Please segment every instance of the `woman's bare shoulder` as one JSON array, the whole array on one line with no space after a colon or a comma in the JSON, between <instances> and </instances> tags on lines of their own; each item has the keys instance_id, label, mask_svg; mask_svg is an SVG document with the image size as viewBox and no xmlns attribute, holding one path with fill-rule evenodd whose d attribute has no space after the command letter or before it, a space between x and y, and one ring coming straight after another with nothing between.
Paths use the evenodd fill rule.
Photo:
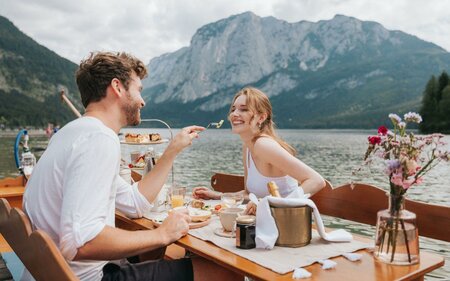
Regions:
<instances>
[{"instance_id":1,"label":"woman's bare shoulder","mask_svg":"<svg viewBox=\"0 0 450 281\"><path fill-rule=\"evenodd\" d=\"M261 136L255 140L254 147L255 150L259 150L272 149L277 147L281 147L273 138L267 135L263 135Z\"/></svg>"}]
</instances>

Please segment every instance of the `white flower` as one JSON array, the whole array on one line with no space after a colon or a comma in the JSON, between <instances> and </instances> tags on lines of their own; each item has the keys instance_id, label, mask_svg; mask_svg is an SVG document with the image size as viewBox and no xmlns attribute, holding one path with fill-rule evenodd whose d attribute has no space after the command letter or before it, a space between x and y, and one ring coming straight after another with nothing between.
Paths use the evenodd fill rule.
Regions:
<instances>
[{"instance_id":1,"label":"white flower","mask_svg":"<svg viewBox=\"0 0 450 281\"><path fill-rule=\"evenodd\" d=\"M404 117L405 121L409 122L420 123L422 122L422 117L417 113L413 112L409 112L404 115Z\"/></svg>"},{"instance_id":2,"label":"white flower","mask_svg":"<svg viewBox=\"0 0 450 281\"><path fill-rule=\"evenodd\" d=\"M389 113L389 117L394 124L397 124L402 121L400 117L396 114L391 113L390 115Z\"/></svg>"},{"instance_id":3,"label":"white flower","mask_svg":"<svg viewBox=\"0 0 450 281\"><path fill-rule=\"evenodd\" d=\"M398 125L399 129L404 129L406 127L406 123L404 122L399 122Z\"/></svg>"}]
</instances>

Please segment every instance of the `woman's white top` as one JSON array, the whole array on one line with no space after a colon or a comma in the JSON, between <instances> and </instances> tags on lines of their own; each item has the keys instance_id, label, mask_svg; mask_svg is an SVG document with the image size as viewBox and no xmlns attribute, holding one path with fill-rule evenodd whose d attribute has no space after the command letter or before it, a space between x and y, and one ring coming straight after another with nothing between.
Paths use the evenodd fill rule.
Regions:
<instances>
[{"instance_id":1,"label":"woman's white top","mask_svg":"<svg viewBox=\"0 0 450 281\"><path fill-rule=\"evenodd\" d=\"M249 149L247 147L247 174L246 185L248 193L254 193L258 198L262 198L266 196L270 195L268 189L267 184L271 181L275 182L279 188L279 192L282 197L285 197L297 188L298 188L298 181L288 175L281 177L268 177L261 174L258 170L253 160Z\"/></svg>"}]
</instances>

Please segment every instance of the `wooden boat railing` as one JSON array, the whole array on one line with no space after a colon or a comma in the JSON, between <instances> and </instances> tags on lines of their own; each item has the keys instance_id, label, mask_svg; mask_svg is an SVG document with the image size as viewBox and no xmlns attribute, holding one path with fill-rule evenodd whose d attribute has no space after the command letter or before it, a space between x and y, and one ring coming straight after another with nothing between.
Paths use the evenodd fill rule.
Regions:
<instances>
[{"instance_id":1,"label":"wooden boat railing","mask_svg":"<svg viewBox=\"0 0 450 281\"><path fill-rule=\"evenodd\" d=\"M327 181L327 186L311 197L317 206L321 214L327 215L361 223L372 225L376 225L377 211L388 208L388 199L384 190L372 185L361 183L355 184L353 188L348 184L333 188ZM416 213L418 220L419 235L431 238L450 242L450 207L425 203L406 199L404 204L409 211ZM244 177L239 175L217 173L212 176L211 183L213 188L218 191L225 192L234 192L244 189Z\"/></svg>"}]
</instances>

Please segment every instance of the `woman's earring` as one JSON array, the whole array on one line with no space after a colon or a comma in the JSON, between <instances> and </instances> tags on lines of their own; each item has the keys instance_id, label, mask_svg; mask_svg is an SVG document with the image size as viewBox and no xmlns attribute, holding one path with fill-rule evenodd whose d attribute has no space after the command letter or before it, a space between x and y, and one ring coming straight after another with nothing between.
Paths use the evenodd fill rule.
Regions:
<instances>
[{"instance_id":1,"label":"woman's earring","mask_svg":"<svg viewBox=\"0 0 450 281\"><path fill-rule=\"evenodd\" d=\"M262 123L259 123L257 124L259 129L261 130L262 128Z\"/></svg>"}]
</instances>

